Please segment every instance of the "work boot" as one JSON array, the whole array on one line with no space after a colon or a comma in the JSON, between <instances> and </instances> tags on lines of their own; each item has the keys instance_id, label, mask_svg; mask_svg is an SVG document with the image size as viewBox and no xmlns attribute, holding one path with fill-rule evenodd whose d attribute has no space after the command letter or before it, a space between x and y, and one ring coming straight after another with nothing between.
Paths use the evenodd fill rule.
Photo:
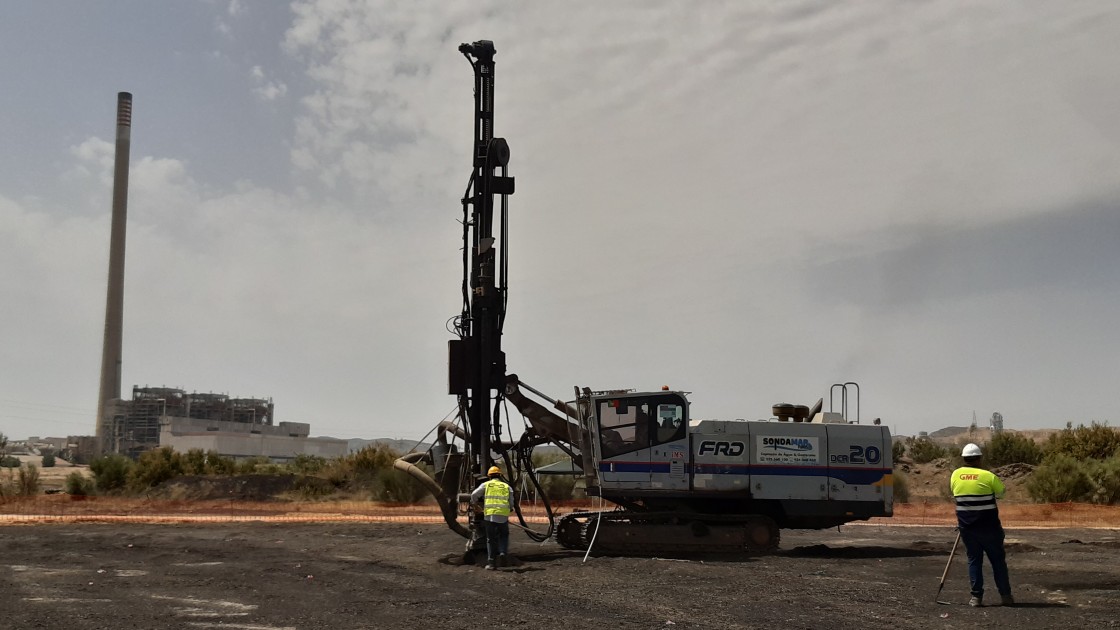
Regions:
<instances>
[{"instance_id":1,"label":"work boot","mask_svg":"<svg viewBox=\"0 0 1120 630\"><path fill-rule=\"evenodd\" d=\"M983 606L982 602L982 598L977 596L972 596L967 604L972 607L981 607Z\"/></svg>"},{"instance_id":2,"label":"work boot","mask_svg":"<svg viewBox=\"0 0 1120 630\"><path fill-rule=\"evenodd\" d=\"M497 566L504 567L508 566L508 560L506 554L500 554L497 562Z\"/></svg>"},{"instance_id":3,"label":"work boot","mask_svg":"<svg viewBox=\"0 0 1120 630\"><path fill-rule=\"evenodd\" d=\"M1013 606L1015 603L1012 594L1007 594L1005 595L1001 595L1001 606Z\"/></svg>"}]
</instances>

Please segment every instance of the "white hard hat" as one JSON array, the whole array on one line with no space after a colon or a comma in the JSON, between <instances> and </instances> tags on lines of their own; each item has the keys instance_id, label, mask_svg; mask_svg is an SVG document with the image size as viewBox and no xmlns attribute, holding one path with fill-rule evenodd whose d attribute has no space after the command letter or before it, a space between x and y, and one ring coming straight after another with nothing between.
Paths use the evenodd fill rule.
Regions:
<instances>
[{"instance_id":1,"label":"white hard hat","mask_svg":"<svg viewBox=\"0 0 1120 630\"><path fill-rule=\"evenodd\" d=\"M961 456L965 458L976 457L980 457L982 454L981 449L976 444L970 443L965 445L962 452Z\"/></svg>"}]
</instances>

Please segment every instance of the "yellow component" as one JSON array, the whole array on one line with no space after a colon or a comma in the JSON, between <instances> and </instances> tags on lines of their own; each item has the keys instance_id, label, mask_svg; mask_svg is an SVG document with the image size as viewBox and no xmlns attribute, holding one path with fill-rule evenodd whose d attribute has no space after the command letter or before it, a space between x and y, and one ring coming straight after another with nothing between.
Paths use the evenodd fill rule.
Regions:
<instances>
[{"instance_id":1,"label":"yellow component","mask_svg":"<svg viewBox=\"0 0 1120 630\"><path fill-rule=\"evenodd\" d=\"M500 475L502 472L500 468L496 466L493 466L489 468L488 472L488 476Z\"/></svg>"},{"instance_id":2,"label":"yellow component","mask_svg":"<svg viewBox=\"0 0 1120 630\"><path fill-rule=\"evenodd\" d=\"M893 477L891 473L886 473L880 480L870 484L874 487L893 487Z\"/></svg>"},{"instance_id":3,"label":"yellow component","mask_svg":"<svg viewBox=\"0 0 1120 630\"><path fill-rule=\"evenodd\" d=\"M497 479L492 479L486 483L484 499L484 516L488 517L497 515L509 517L510 512L510 497L512 490L509 485Z\"/></svg>"}]
</instances>

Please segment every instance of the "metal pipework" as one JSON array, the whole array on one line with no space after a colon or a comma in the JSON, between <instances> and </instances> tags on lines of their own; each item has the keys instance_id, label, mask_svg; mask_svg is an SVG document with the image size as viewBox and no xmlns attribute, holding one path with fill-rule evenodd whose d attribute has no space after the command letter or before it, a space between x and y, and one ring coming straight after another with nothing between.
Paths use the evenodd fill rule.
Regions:
<instances>
[{"instance_id":1,"label":"metal pipework","mask_svg":"<svg viewBox=\"0 0 1120 630\"><path fill-rule=\"evenodd\" d=\"M98 455L106 449L105 441L109 436L113 415L108 408L112 400L121 399L121 384L125 247L132 106L132 94L121 91L118 95L114 173L109 264L101 372L95 431L95 448Z\"/></svg>"}]
</instances>

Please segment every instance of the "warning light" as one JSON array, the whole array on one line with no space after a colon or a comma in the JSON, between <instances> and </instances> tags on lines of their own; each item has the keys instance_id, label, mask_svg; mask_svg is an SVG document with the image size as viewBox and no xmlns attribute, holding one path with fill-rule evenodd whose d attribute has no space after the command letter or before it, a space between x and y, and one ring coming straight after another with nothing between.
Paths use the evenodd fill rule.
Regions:
<instances>
[{"instance_id":1,"label":"warning light","mask_svg":"<svg viewBox=\"0 0 1120 630\"><path fill-rule=\"evenodd\" d=\"M668 385L663 385L661 389L663 390L661 391L669 391L669 389L670 389Z\"/></svg>"}]
</instances>

